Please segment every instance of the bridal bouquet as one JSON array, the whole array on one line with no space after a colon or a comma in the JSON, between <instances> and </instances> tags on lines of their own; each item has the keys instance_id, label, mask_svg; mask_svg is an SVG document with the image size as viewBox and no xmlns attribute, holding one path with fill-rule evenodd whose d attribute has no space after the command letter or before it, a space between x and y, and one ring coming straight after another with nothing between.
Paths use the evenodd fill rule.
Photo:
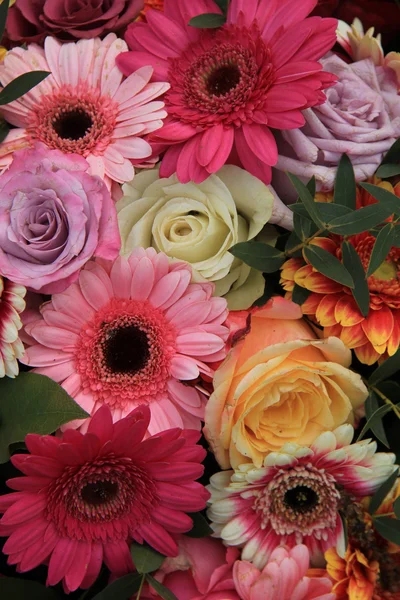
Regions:
<instances>
[{"instance_id":1,"label":"bridal bouquet","mask_svg":"<svg viewBox=\"0 0 400 600\"><path fill-rule=\"evenodd\" d=\"M400 4L385 0L4 0L0 1L0 389L1 535L0 593L4 600L394 600L400 599L400 226L400 62L396 34L400 28Z\"/></svg>"}]
</instances>

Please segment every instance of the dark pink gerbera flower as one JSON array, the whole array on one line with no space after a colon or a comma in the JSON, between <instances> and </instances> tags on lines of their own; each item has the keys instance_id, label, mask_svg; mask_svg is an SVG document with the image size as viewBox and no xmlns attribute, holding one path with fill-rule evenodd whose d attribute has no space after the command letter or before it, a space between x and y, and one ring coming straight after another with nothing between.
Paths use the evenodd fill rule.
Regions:
<instances>
[{"instance_id":1,"label":"dark pink gerbera flower","mask_svg":"<svg viewBox=\"0 0 400 600\"><path fill-rule=\"evenodd\" d=\"M164 0L164 13L151 9L146 13L147 23L131 23L126 34L126 40L132 52L121 53L116 62L125 75L144 65L150 65L154 68L153 80L168 81L172 86L163 99L169 116L162 129L149 135L155 152L167 149L162 162L160 176L168 177L176 171L179 180L185 183L191 180L198 183L217 171L227 162L240 162L245 169L269 184L271 177L271 167L277 163L277 147L271 129L295 129L305 124L301 110L324 103L325 96L322 90L332 85L337 78L323 71L318 61L336 43L336 19L306 18L316 5L316 0L231 0L226 24L218 29L197 29L188 25L190 18L199 14L220 11L213 0Z\"/></svg>"},{"instance_id":2,"label":"dark pink gerbera flower","mask_svg":"<svg viewBox=\"0 0 400 600\"><path fill-rule=\"evenodd\" d=\"M185 513L203 510L209 495L203 486L194 480L202 475L204 468L201 464L206 452L196 444L201 434L191 430L172 429L162 432L143 441L150 419L149 407L141 406L114 425L109 407L102 407L93 418L85 435L73 429L67 430L60 438L30 434L24 439L30 454L13 455L11 461L25 475L8 481L9 487L18 491L0 497L0 512L5 513L0 521L0 536L9 536L2 551L9 556L8 563L17 565L18 572L26 572L43 563L48 564L47 585L55 585L62 581L66 592L90 587L98 576L103 561L114 575L121 576L134 569L128 545L133 540L139 543L146 542L163 554L175 557L178 553L177 544L171 535L188 531L192 526L192 519Z\"/></svg>"}]
</instances>

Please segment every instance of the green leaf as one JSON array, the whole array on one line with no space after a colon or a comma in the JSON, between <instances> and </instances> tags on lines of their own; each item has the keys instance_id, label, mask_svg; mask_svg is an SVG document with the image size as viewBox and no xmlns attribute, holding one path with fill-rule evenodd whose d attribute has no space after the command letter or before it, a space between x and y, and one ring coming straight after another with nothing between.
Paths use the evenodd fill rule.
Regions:
<instances>
[{"instance_id":1,"label":"green leaf","mask_svg":"<svg viewBox=\"0 0 400 600\"><path fill-rule=\"evenodd\" d=\"M382 163L380 164L393 163L399 163L400 161L400 139L397 139L393 144L384 157Z\"/></svg>"},{"instance_id":2,"label":"green leaf","mask_svg":"<svg viewBox=\"0 0 400 600\"><path fill-rule=\"evenodd\" d=\"M139 590L143 575L136 573L131 573L116 580L105 588L94 597L93 600L130 600L131 596Z\"/></svg>"},{"instance_id":3,"label":"green leaf","mask_svg":"<svg viewBox=\"0 0 400 600\"><path fill-rule=\"evenodd\" d=\"M379 407L379 402L377 394L371 390L365 404L366 418L369 420L372 415ZM389 443L387 439L382 420L378 420L371 424L373 425L370 428L373 433L378 440L387 447L389 448Z\"/></svg>"},{"instance_id":4,"label":"green leaf","mask_svg":"<svg viewBox=\"0 0 400 600\"><path fill-rule=\"evenodd\" d=\"M388 358L380 365L375 370L370 377L368 381L369 385L376 385L378 382L383 381L389 378L398 371L400 370L400 347L395 354Z\"/></svg>"},{"instance_id":5,"label":"green leaf","mask_svg":"<svg viewBox=\"0 0 400 600\"><path fill-rule=\"evenodd\" d=\"M229 0L213 0L226 16L228 9Z\"/></svg>"},{"instance_id":6,"label":"green leaf","mask_svg":"<svg viewBox=\"0 0 400 600\"><path fill-rule=\"evenodd\" d=\"M392 489L396 481L399 471L398 467L387 480L383 483L372 497L370 503L368 511L372 515L376 513L379 508L386 497Z\"/></svg>"},{"instance_id":7,"label":"green leaf","mask_svg":"<svg viewBox=\"0 0 400 600\"><path fill-rule=\"evenodd\" d=\"M146 575L146 579L149 584L158 594L163 600L178 600L178 599L173 593L154 578L150 575Z\"/></svg>"},{"instance_id":8,"label":"green leaf","mask_svg":"<svg viewBox=\"0 0 400 600\"><path fill-rule=\"evenodd\" d=\"M396 237L395 227L391 223L387 223L380 231L377 237L371 254L367 272L367 277L373 274L380 266L386 258L390 251L391 247L392 247Z\"/></svg>"},{"instance_id":9,"label":"green leaf","mask_svg":"<svg viewBox=\"0 0 400 600\"><path fill-rule=\"evenodd\" d=\"M389 517L378 517L378 516L373 519L374 526L380 535L387 540L400 546L400 521Z\"/></svg>"},{"instance_id":10,"label":"green leaf","mask_svg":"<svg viewBox=\"0 0 400 600\"><path fill-rule=\"evenodd\" d=\"M376 176L381 178L383 179L395 176L400 174L400 164L393 164L389 163L387 164L382 164L378 169L376 173Z\"/></svg>"},{"instance_id":11,"label":"green leaf","mask_svg":"<svg viewBox=\"0 0 400 600\"><path fill-rule=\"evenodd\" d=\"M0 577L0 597L6 600L59 600L59 596L53 588L49 588L35 581L28 580L10 577Z\"/></svg>"},{"instance_id":12,"label":"green leaf","mask_svg":"<svg viewBox=\"0 0 400 600\"><path fill-rule=\"evenodd\" d=\"M249 266L266 273L272 273L279 270L286 258L284 253L270 245L259 242L243 242L235 245L229 250L234 256L240 259Z\"/></svg>"},{"instance_id":13,"label":"green leaf","mask_svg":"<svg viewBox=\"0 0 400 600\"><path fill-rule=\"evenodd\" d=\"M304 218L297 213L298 212L292 211L294 212L293 219L294 231L299 240L303 241L309 238L312 234L312 229L314 225L312 221L307 218ZM300 204L299 206L304 206ZM292 205L292 207L296 205ZM285 249L288 250L288 248Z\"/></svg>"},{"instance_id":14,"label":"green leaf","mask_svg":"<svg viewBox=\"0 0 400 600\"><path fill-rule=\"evenodd\" d=\"M130 550L131 555L133 561L136 568L139 573L144 574L155 571L161 566L164 561L166 557L147 545L143 545L136 543L132 543Z\"/></svg>"},{"instance_id":15,"label":"green leaf","mask_svg":"<svg viewBox=\"0 0 400 600\"><path fill-rule=\"evenodd\" d=\"M308 213L316 225L321 228L325 227L320 214L313 197L310 193L306 185L303 184L301 180L294 175L289 173L288 176L292 184L295 188L297 192L299 197L304 205Z\"/></svg>"},{"instance_id":16,"label":"green leaf","mask_svg":"<svg viewBox=\"0 0 400 600\"><path fill-rule=\"evenodd\" d=\"M189 21L189 25L198 28L212 29L221 27L225 24L226 20L225 16L217 13L205 13L194 17Z\"/></svg>"},{"instance_id":17,"label":"green leaf","mask_svg":"<svg viewBox=\"0 0 400 600\"><path fill-rule=\"evenodd\" d=\"M193 538L202 538L210 536L212 532L212 530L207 521L205 517L200 513L190 513L189 515L193 521L193 527L186 535Z\"/></svg>"},{"instance_id":18,"label":"green leaf","mask_svg":"<svg viewBox=\"0 0 400 600\"><path fill-rule=\"evenodd\" d=\"M299 284L295 284L294 287L292 294L292 301L300 305L302 305L307 299L311 293L311 291L298 285Z\"/></svg>"},{"instance_id":19,"label":"green leaf","mask_svg":"<svg viewBox=\"0 0 400 600\"><path fill-rule=\"evenodd\" d=\"M370 300L370 295L365 272L360 257L351 243L347 241L342 243L342 256L343 264L351 275L354 283L354 286L351 291L354 298L363 316L367 317L369 312Z\"/></svg>"},{"instance_id":20,"label":"green leaf","mask_svg":"<svg viewBox=\"0 0 400 600\"><path fill-rule=\"evenodd\" d=\"M354 284L352 277L344 265L333 255L321 247L314 245L309 245L303 249L304 256L317 271L331 279L348 287L353 288Z\"/></svg>"},{"instance_id":21,"label":"green leaf","mask_svg":"<svg viewBox=\"0 0 400 600\"><path fill-rule=\"evenodd\" d=\"M395 515L397 519L400 519L400 497L399 497L394 501L393 506L393 508Z\"/></svg>"},{"instance_id":22,"label":"green leaf","mask_svg":"<svg viewBox=\"0 0 400 600\"><path fill-rule=\"evenodd\" d=\"M9 458L8 446L12 443L22 442L28 433L49 434L53 432L63 424L76 419L85 419L88 415L67 393L62 387L48 377L33 373L20 373L16 379L4 378L0 380L0 462L6 462Z\"/></svg>"},{"instance_id":23,"label":"green leaf","mask_svg":"<svg viewBox=\"0 0 400 600\"><path fill-rule=\"evenodd\" d=\"M0 91L0 105L5 105L21 97L34 87L44 80L51 73L46 71L32 71L27 73L24 73L13 80Z\"/></svg>"},{"instance_id":24,"label":"green leaf","mask_svg":"<svg viewBox=\"0 0 400 600\"><path fill-rule=\"evenodd\" d=\"M328 203L322 202L313 202L317 208L321 218L323 221L325 226L328 226L331 220L335 218L350 214L353 212L349 208L339 204ZM288 206L294 213L299 215L304 218L310 220L310 217L303 203L297 203Z\"/></svg>"},{"instance_id":25,"label":"green leaf","mask_svg":"<svg viewBox=\"0 0 400 600\"><path fill-rule=\"evenodd\" d=\"M380 206L384 206L389 212L388 216L395 214L400 216L400 204L399 199L396 195L382 187L381 187L364 182L359 184L365 189L378 201ZM378 206L376 205L370 205L373 206Z\"/></svg>"},{"instance_id":26,"label":"green leaf","mask_svg":"<svg viewBox=\"0 0 400 600\"><path fill-rule=\"evenodd\" d=\"M342 235L352 235L364 232L380 224L392 215L393 211L388 207L378 203L361 208L348 214L334 219L327 227L330 232Z\"/></svg>"},{"instance_id":27,"label":"green leaf","mask_svg":"<svg viewBox=\"0 0 400 600\"><path fill-rule=\"evenodd\" d=\"M2 120L1 122L0 120L0 143L4 141L8 134L10 130L9 126L6 121Z\"/></svg>"},{"instance_id":28,"label":"green leaf","mask_svg":"<svg viewBox=\"0 0 400 600\"><path fill-rule=\"evenodd\" d=\"M301 244L302 244L302 240L298 237L295 231L292 231L289 235L286 242L285 247L285 253L290 253L291 257L299 256L300 258L302 255L302 248L300 247L296 250L293 249ZM306 221L309 223L312 225L312 221Z\"/></svg>"},{"instance_id":29,"label":"green leaf","mask_svg":"<svg viewBox=\"0 0 400 600\"><path fill-rule=\"evenodd\" d=\"M392 410L392 406L385 404L376 410L367 421L359 435L357 439L357 442L361 440L369 430L373 428L378 421L380 422L383 416L390 412ZM400 407L400 403L398 406Z\"/></svg>"},{"instance_id":30,"label":"green leaf","mask_svg":"<svg viewBox=\"0 0 400 600\"><path fill-rule=\"evenodd\" d=\"M1 41L4 34L8 13L9 5L9 0L3 0L1 4L0 5L0 41Z\"/></svg>"},{"instance_id":31,"label":"green leaf","mask_svg":"<svg viewBox=\"0 0 400 600\"><path fill-rule=\"evenodd\" d=\"M310 193L313 199L315 197L316 191L316 177L313 175L310 179L306 185L306 186Z\"/></svg>"},{"instance_id":32,"label":"green leaf","mask_svg":"<svg viewBox=\"0 0 400 600\"><path fill-rule=\"evenodd\" d=\"M334 192L334 203L337 205L343 205L352 210L356 210L356 185L353 166L349 158L346 154L343 154L339 163L336 176Z\"/></svg>"}]
</instances>

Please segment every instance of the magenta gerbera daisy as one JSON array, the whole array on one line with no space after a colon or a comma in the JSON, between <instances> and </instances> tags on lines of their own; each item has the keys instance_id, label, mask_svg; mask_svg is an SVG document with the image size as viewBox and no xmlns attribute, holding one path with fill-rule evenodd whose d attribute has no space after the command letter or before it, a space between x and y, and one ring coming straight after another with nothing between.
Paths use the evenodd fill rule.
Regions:
<instances>
[{"instance_id":1,"label":"magenta gerbera daisy","mask_svg":"<svg viewBox=\"0 0 400 600\"><path fill-rule=\"evenodd\" d=\"M19 331L22 327L22 322L20 316L25 307L24 297L26 293L26 287L14 283L0 276L0 378L7 376L13 378L19 373L17 359L21 358L24 352L24 348L23 344L19 338Z\"/></svg>"},{"instance_id":2,"label":"magenta gerbera daisy","mask_svg":"<svg viewBox=\"0 0 400 600\"><path fill-rule=\"evenodd\" d=\"M0 521L0 536L10 536L3 548L10 564L16 564L19 572L26 572L43 563L48 564L47 585L55 585L62 580L66 591L90 587L98 576L103 561L114 575L120 576L134 569L128 545L134 540L140 544L146 542L160 552L169 556L178 555L177 545L171 534L186 532L192 528L192 520L186 513L203 509L209 494L202 485L194 481L202 475L204 468L201 464L206 452L196 444L200 436L198 432L178 429L170 429L143 441L150 418L149 407L138 408L114 425L108 407L102 407L91 421L86 435L71 429L59 437L29 434L25 441L30 454L17 454L12 457L12 463L25 475L8 481L8 486L16 492L0 497L0 512L5 513Z\"/></svg>"},{"instance_id":3,"label":"magenta gerbera daisy","mask_svg":"<svg viewBox=\"0 0 400 600\"><path fill-rule=\"evenodd\" d=\"M199 428L204 414L205 396L195 388L182 382L194 380L202 373L213 375L208 364L224 359L229 328L224 325L227 315L226 300L212 296L213 284L191 284L191 267L186 263L170 264L167 256L152 249L137 248L128 258L120 257L113 263L88 263L80 273L79 280L62 293L53 295L51 301L43 305L37 319L25 327L26 331L37 343L28 348L21 362L37 368L36 372L49 376L59 383L91 415L104 403L111 408L114 420L118 420L140 404L149 404L151 409L150 434L172 427Z\"/></svg>"},{"instance_id":4,"label":"magenta gerbera daisy","mask_svg":"<svg viewBox=\"0 0 400 600\"><path fill-rule=\"evenodd\" d=\"M3 107L2 112L7 121L21 129L12 130L0 148L0 166L6 166L11 162L13 150L31 145L36 141L41 141L51 148L84 156L91 165L92 174L121 183L132 180L134 173L133 161L139 162L152 154L151 146L142 137L162 126L162 120L166 115L163 102L156 99L169 88L169 84L161 82L149 83L153 70L150 66L145 66L125 79L114 61L119 53L127 49L126 43L114 34L108 34L103 41L98 38L63 44L51 37L46 37L44 49L32 43L26 49L17 47L8 52L0 68L0 80L4 86L23 73L35 70L51 71L51 75L25 95Z\"/></svg>"},{"instance_id":5,"label":"magenta gerbera daisy","mask_svg":"<svg viewBox=\"0 0 400 600\"><path fill-rule=\"evenodd\" d=\"M220 11L213 0L164 0L164 13L154 10L146 12L147 23L132 23L128 28L125 38L132 52L122 53L116 60L125 75L144 65L153 65L155 81L170 81L171 87L164 97L168 118L163 128L151 136L155 152L167 149L162 161L160 177L168 177L175 172L181 182L193 181L199 183L220 169L227 161L240 162L248 171L268 184L271 179L271 166L276 164L278 156L276 144L271 129L295 129L304 125L305 121L301 111L326 101L322 90L334 84L335 77L323 71L318 61L336 42L337 19L305 18L317 4L316 0L232 0L229 5L226 25L218 29L201 30L188 25L190 18L201 13L215 13Z\"/></svg>"},{"instance_id":6,"label":"magenta gerbera daisy","mask_svg":"<svg viewBox=\"0 0 400 600\"><path fill-rule=\"evenodd\" d=\"M344 552L344 535L340 511L345 502L371 495L394 471L395 456L390 453L376 453L376 442L365 440L351 444L354 432L353 426L346 424L333 431L321 434L310 448L291 443L285 444L280 451L271 453L265 460L263 468L257 468L252 464L241 465L234 471L225 471L213 475L210 480L211 502L208 515L213 522L214 535L223 539L226 544L243 547L242 559L252 561L260 570L264 567L274 549L281 545L293 547L297 544L305 544L309 550L314 564L319 562L326 550L336 546L340 552Z\"/></svg>"}]
</instances>

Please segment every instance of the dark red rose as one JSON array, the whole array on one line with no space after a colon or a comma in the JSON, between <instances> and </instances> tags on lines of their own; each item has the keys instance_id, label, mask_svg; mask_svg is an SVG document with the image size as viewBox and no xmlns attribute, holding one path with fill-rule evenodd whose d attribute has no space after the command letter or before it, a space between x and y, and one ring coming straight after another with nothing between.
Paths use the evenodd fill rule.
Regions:
<instances>
[{"instance_id":1,"label":"dark red rose","mask_svg":"<svg viewBox=\"0 0 400 600\"><path fill-rule=\"evenodd\" d=\"M318 0L318 4L314 10L311 14L311 16L331 17L334 13L339 4L339 0Z\"/></svg>"},{"instance_id":2,"label":"dark red rose","mask_svg":"<svg viewBox=\"0 0 400 600\"><path fill-rule=\"evenodd\" d=\"M363 25L365 31L371 27L375 27L375 33L381 33L386 42L395 36L400 30L400 9L394 1L384 0L340 0L339 5L334 16L350 24L351 24L356 17L359 18Z\"/></svg>"},{"instance_id":3,"label":"dark red rose","mask_svg":"<svg viewBox=\"0 0 400 600\"><path fill-rule=\"evenodd\" d=\"M6 33L8 38L13 42L41 42L46 35L52 35L64 41L85 38L91 38L105 34L112 31L116 32L132 22L144 6L144 0L16 0L15 4L9 10Z\"/></svg>"}]
</instances>

